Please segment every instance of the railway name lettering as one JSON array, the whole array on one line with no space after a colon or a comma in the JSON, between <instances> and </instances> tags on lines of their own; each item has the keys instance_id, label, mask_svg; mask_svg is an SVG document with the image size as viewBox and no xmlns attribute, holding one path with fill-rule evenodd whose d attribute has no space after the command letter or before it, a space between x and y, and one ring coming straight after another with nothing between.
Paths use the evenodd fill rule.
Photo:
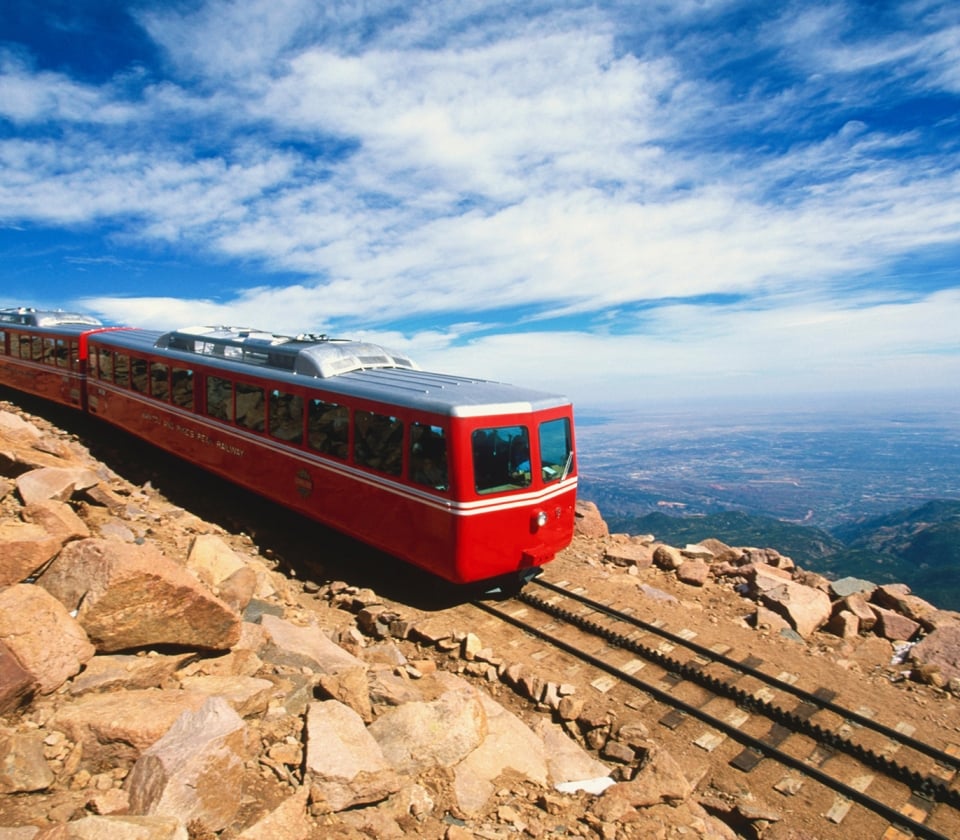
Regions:
<instances>
[{"instance_id":1,"label":"railway name lettering","mask_svg":"<svg viewBox=\"0 0 960 840\"><path fill-rule=\"evenodd\" d=\"M244 453L244 449L241 447L226 443L218 440L215 444L217 448L222 450L228 453L242 457Z\"/></svg>"}]
</instances>

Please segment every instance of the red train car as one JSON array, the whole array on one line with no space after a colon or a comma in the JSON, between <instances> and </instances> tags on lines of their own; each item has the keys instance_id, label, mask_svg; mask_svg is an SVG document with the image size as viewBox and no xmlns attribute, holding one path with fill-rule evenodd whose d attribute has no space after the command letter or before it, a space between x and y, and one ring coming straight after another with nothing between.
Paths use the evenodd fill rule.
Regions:
<instances>
[{"instance_id":1,"label":"red train car","mask_svg":"<svg viewBox=\"0 0 960 840\"><path fill-rule=\"evenodd\" d=\"M566 398L504 384L424 371L407 358L374 345L311 335L290 337L230 327L197 327L168 332L128 329L87 333L89 357L86 397L88 412L187 460L454 583L529 577L572 539L577 478L572 405Z\"/></svg>"},{"instance_id":2,"label":"red train car","mask_svg":"<svg viewBox=\"0 0 960 840\"><path fill-rule=\"evenodd\" d=\"M0 309L0 384L36 395L55 402L84 409L84 384L87 354L87 338L91 332L104 328L100 321L85 315L60 311L45 311L28 308Z\"/></svg>"}]
</instances>

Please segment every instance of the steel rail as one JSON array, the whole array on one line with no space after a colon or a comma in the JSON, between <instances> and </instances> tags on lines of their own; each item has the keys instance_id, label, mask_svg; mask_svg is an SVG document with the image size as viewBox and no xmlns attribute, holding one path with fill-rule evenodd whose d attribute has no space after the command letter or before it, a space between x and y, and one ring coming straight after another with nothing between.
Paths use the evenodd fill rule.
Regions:
<instances>
[{"instance_id":1,"label":"steel rail","mask_svg":"<svg viewBox=\"0 0 960 840\"><path fill-rule=\"evenodd\" d=\"M946 767L960 770L960 755L952 755L938 748L816 694L782 681L744 663L733 659L629 614L619 611L585 596L536 577L529 583L561 594L611 618L628 623L640 629L658 635L672 643L685 647L698 655L755 678L779 690L793 695L802 701L835 713L852 723L875 732L927 756ZM575 624L580 623L580 617L572 615L570 620L560 612L567 613L546 602L534 604L535 597L525 591L520 593L521 600Z\"/></svg>"},{"instance_id":2,"label":"steel rail","mask_svg":"<svg viewBox=\"0 0 960 840\"><path fill-rule=\"evenodd\" d=\"M602 659L560 639L543 629L528 623L483 601L474 601L476 607L544 641L586 663L649 695L660 702L704 723L726 735L761 756L769 757L815 780L849 800L859 804L898 827L902 827L927 840L948 840L952 839L907 816L894 808L835 778L800 758L794 757L761 739L746 733L728 722L715 717L702 709L672 696L669 692L620 669ZM915 774L921 780L920 774Z\"/></svg>"}]
</instances>

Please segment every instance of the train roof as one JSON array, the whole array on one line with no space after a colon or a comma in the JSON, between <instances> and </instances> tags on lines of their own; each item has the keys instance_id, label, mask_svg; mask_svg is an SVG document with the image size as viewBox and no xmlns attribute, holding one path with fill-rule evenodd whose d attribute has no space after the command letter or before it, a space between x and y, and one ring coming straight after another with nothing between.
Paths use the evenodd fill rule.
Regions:
<instances>
[{"instance_id":1,"label":"train roof","mask_svg":"<svg viewBox=\"0 0 960 840\"><path fill-rule=\"evenodd\" d=\"M507 384L422 370L407 357L372 343L333 339L320 335L280 336L253 329L230 327L191 327L169 332L135 329L125 329L99 333L95 341L105 344L228 370L235 374L246 374L283 383L307 384L305 379L324 391L455 416L476 416L492 413L522 412L569 405L565 397Z\"/></svg>"},{"instance_id":2,"label":"train roof","mask_svg":"<svg viewBox=\"0 0 960 840\"><path fill-rule=\"evenodd\" d=\"M50 327L69 325L78 325L95 327L102 326L102 322L90 316L78 313L67 312L63 310L42 310L29 307L16 307L12 308L0 309L0 323L12 323L29 326Z\"/></svg>"}]
</instances>

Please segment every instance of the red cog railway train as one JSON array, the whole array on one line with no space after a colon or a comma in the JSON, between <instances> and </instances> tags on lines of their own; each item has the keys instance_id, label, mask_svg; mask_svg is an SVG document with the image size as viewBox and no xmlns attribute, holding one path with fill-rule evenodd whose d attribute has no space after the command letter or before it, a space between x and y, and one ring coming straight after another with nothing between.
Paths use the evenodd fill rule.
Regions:
<instances>
[{"instance_id":1,"label":"red cog railway train","mask_svg":"<svg viewBox=\"0 0 960 840\"><path fill-rule=\"evenodd\" d=\"M572 539L577 478L572 405L566 398L510 385L423 371L409 359L377 345L313 335L290 337L232 327L193 327L167 332L104 325L84 315L21 308L0 310L0 384L87 412L178 456L449 581L464 584L496 578L529 578Z\"/></svg>"}]
</instances>

